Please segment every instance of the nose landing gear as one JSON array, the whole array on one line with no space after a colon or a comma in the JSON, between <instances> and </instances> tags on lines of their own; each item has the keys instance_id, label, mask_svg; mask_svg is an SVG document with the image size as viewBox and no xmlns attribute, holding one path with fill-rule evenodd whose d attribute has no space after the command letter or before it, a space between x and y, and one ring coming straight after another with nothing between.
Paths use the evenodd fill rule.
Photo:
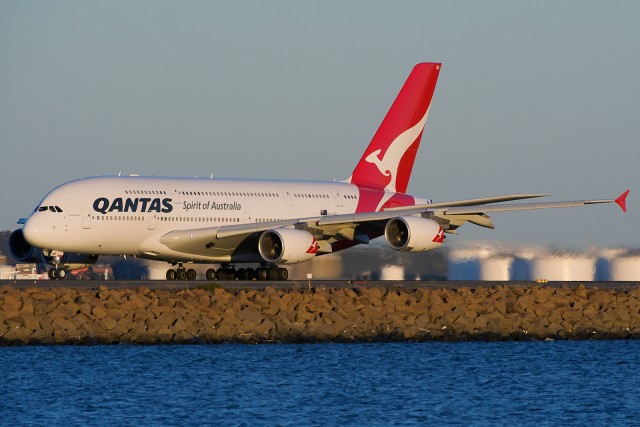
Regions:
<instances>
[{"instance_id":1,"label":"nose landing gear","mask_svg":"<svg viewBox=\"0 0 640 427\"><path fill-rule=\"evenodd\" d=\"M48 270L48 276L50 280L64 280L67 276L67 271L63 268L60 267L62 259L63 254L53 253L52 252L51 261L54 265L54 267Z\"/></svg>"},{"instance_id":2,"label":"nose landing gear","mask_svg":"<svg viewBox=\"0 0 640 427\"><path fill-rule=\"evenodd\" d=\"M67 276L67 271L63 269L57 267L55 268L50 268L48 271L48 276L50 280L64 280Z\"/></svg>"}]
</instances>

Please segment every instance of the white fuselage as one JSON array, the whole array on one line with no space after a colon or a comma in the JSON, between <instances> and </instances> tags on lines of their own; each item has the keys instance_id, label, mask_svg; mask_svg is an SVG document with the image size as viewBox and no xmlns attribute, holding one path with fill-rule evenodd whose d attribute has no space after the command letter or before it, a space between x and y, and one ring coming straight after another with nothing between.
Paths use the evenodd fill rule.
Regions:
<instances>
[{"instance_id":1,"label":"white fuselage","mask_svg":"<svg viewBox=\"0 0 640 427\"><path fill-rule=\"evenodd\" d=\"M180 178L144 177L133 176L129 177L92 177L69 182L51 191L28 219L24 227L25 239L34 246L46 250L97 255L130 255L171 261L228 262L232 260L230 251L219 250L208 256L193 256L173 251L159 241L162 236L172 231L189 230L349 213L355 213L364 189L352 184L340 182ZM392 194L384 194L385 199L391 198ZM413 203L426 203L424 199Z\"/></svg>"}]
</instances>

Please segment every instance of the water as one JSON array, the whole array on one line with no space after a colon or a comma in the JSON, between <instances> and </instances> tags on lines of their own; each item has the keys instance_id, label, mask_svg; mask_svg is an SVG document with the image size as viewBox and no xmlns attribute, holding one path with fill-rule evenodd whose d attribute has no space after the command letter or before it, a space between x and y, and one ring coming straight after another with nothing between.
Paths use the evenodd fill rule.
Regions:
<instances>
[{"instance_id":1,"label":"water","mask_svg":"<svg viewBox=\"0 0 640 427\"><path fill-rule=\"evenodd\" d=\"M576 341L572 342L548 342L256 345L33 347L0 348L0 425L349 425L640 425L640 341Z\"/></svg>"}]
</instances>

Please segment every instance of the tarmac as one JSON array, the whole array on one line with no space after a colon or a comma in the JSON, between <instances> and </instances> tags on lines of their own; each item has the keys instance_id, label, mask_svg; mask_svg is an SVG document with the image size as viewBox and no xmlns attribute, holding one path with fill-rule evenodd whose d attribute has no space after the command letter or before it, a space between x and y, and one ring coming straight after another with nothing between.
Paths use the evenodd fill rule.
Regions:
<instances>
[{"instance_id":1,"label":"tarmac","mask_svg":"<svg viewBox=\"0 0 640 427\"><path fill-rule=\"evenodd\" d=\"M268 287L283 290L313 288L333 288L340 289L357 287L389 289L397 288L404 289L446 289L475 288L501 286L519 287L542 286L547 286L552 288L575 287L581 284L590 289L616 289L620 290L640 288L640 281L600 281L596 282L574 281L426 281L380 280L376 281L366 280L322 280L313 279L309 280L263 281L207 281L203 280L189 281L141 280L67 280L60 281L42 280L0 280L0 287L6 285L18 289L24 289L34 287L46 289L63 287L74 289L95 289L102 284L110 289L134 289L140 287L147 287L151 289L166 289L170 290L191 289L209 285L231 290L259 290Z\"/></svg>"}]
</instances>

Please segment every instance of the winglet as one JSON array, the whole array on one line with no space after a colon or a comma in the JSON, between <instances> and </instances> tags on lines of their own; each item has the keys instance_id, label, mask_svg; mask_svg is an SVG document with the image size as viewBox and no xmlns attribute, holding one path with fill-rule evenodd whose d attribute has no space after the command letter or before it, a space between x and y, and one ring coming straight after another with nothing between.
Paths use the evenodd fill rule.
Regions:
<instances>
[{"instance_id":1,"label":"winglet","mask_svg":"<svg viewBox=\"0 0 640 427\"><path fill-rule=\"evenodd\" d=\"M629 190L627 190L622 194L616 199L615 198L615 203L616 203L620 206L624 213L625 211L626 213L626 198L629 192Z\"/></svg>"}]
</instances>

